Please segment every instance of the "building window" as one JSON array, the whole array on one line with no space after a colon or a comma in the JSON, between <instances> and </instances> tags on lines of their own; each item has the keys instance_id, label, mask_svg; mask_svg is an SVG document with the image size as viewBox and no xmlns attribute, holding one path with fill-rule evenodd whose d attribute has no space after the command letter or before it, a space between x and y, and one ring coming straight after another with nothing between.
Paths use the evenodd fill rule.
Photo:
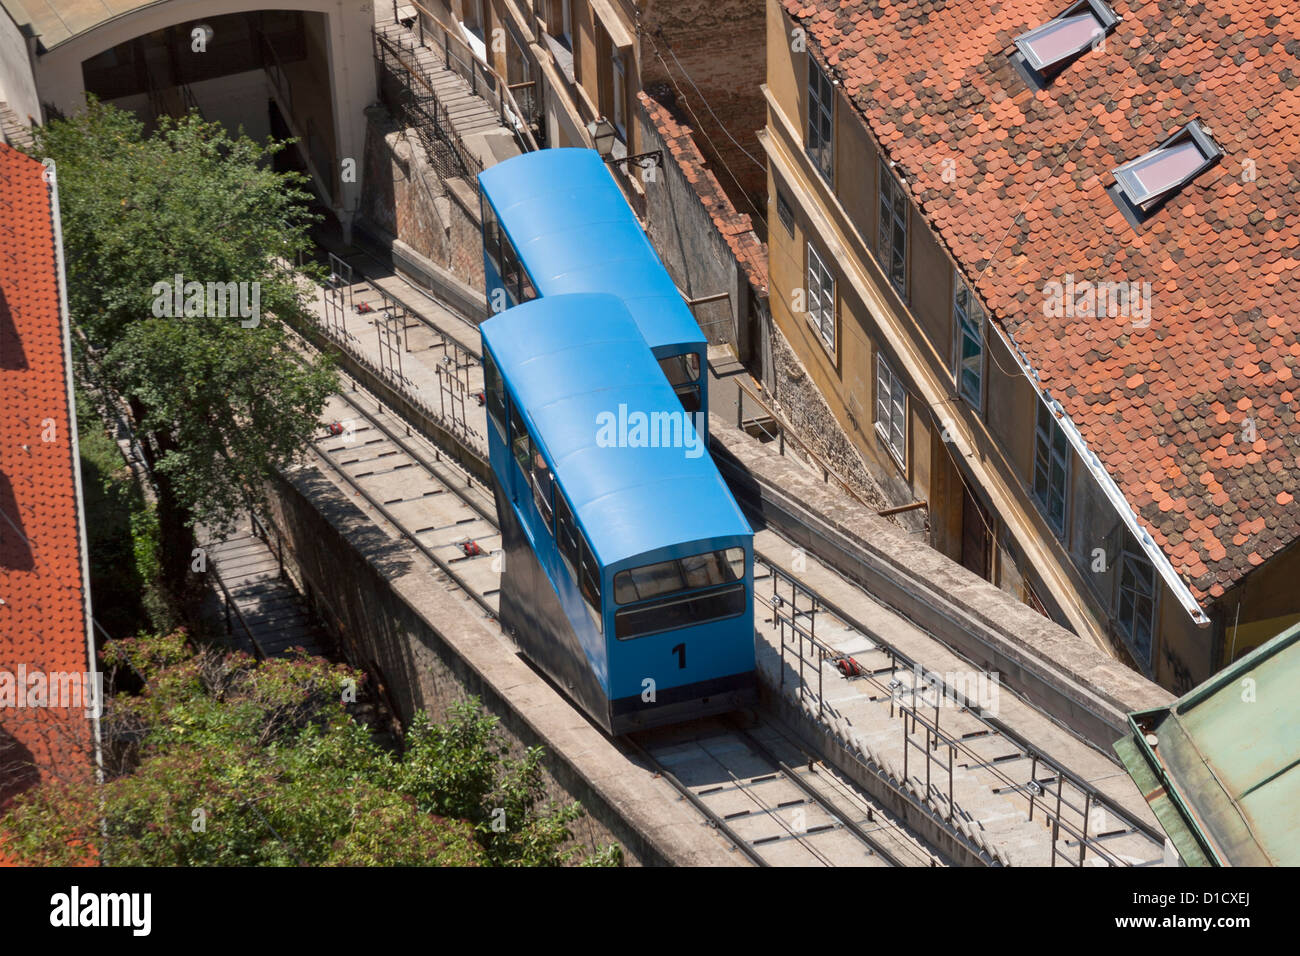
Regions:
<instances>
[{"instance_id":1,"label":"building window","mask_svg":"<svg viewBox=\"0 0 1300 956\"><path fill-rule=\"evenodd\" d=\"M1154 150L1113 170L1112 174L1123 196L1135 208L1147 212L1215 164L1223 155L1222 150L1195 120L1158 145Z\"/></svg>"},{"instance_id":2,"label":"building window","mask_svg":"<svg viewBox=\"0 0 1300 956\"><path fill-rule=\"evenodd\" d=\"M619 137L626 143L627 139L626 116L626 81L624 59L622 54L615 50L612 56L612 120Z\"/></svg>"},{"instance_id":3,"label":"building window","mask_svg":"<svg viewBox=\"0 0 1300 956\"><path fill-rule=\"evenodd\" d=\"M879 165L880 187L880 213L877 251L881 265L893 286L901 296L905 296L906 282L907 202L901 185L882 160Z\"/></svg>"},{"instance_id":4,"label":"building window","mask_svg":"<svg viewBox=\"0 0 1300 956\"><path fill-rule=\"evenodd\" d=\"M1035 453L1034 482L1034 494L1049 524L1058 535L1063 535L1065 526L1066 497L1068 484L1069 456L1065 433L1045 403L1040 402L1038 408Z\"/></svg>"},{"instance_id":5,"label":"building window","mask_svg":"<svg viewBox=\"0 0 1300 956\"><path fill-rule=\"evenodd\" d=\"M977 298L967 286L959 273L954 272L954 324L956 332L956 384L960 395L978 411L981 407L983 360L983 328L985 316Z\"/></svg>"},{"instance_id":6,"label":"building window","mask_svg":"<svg viewBox=\"0 0 1300 956\"><path fill-rule=\"evenodd\" d=\"M810 55L809 57L808 110L808 129L806 145L807 153L828 182L832 181L833 163L833 88L829 80Z\"/></svg>"},{"instance_id":7,"label":"building window","mask_svg":"<svg viewBox=\"0 0 1300 956\"><path fill-rule=\"evenodd\" d=\"M550 0L550 17L546 17L550 27L551 35L568 49L573 49L573 5L572 0Z\"/></svg>"},{"instance_id":8,"label":"building window","mask_svg":"<svg viewBox=\"0 0 1300 956\"><path fill-rule=\"evenodd\" d=\"M1078 0L1056 18L1015 38L1013 42L1024 62L1043 77L1053 76L1072 60L1093 46L1121 21L1103 0Z\"/></svg>"},{"instance_id":9,"label":"building window","mask_svg":"<svg viewBox=\"0 0 1300 956\"><path fill-rule=\"evenodd\" d=\"M1155 597L1153 568L1147 558L1126 550L1123 555L1120 571L1117 615L1117 623L1136 651L1142 663L1149 663L1154 625Z\"/></svg>"},{"instance_id":10,"label":"building window","mask_svg":"<svg viewBox=\"0 0 1300 956\"><path fill-rule=\"evenodd\" d=\"M807 272L808 276L807 301L808 318L820 334L827 348L833 353L835 349L835 286L834 279L810 242L807 247Z\"/></svg>"},{"instance_id":11,"label":"building window","mask_svg":"<svg viewBox=\"0 0 1300 956\"><path fill-rule=\"evenodd\" d=\"M777 188L776 194L778 217L790 236L794 237L794 219L793 212L784 194Z\"/></svg>"},{"instance_id":12,"label":"building window","mask_svg":"<svg viewBox=\"0 0 1300 956\"><path fill-rule=\"evenodd\" d=\"M876 430L901 468L906 468L906 394L903 386L882 355L877 354L876 411Z\"/></svg>"}]
</instances>

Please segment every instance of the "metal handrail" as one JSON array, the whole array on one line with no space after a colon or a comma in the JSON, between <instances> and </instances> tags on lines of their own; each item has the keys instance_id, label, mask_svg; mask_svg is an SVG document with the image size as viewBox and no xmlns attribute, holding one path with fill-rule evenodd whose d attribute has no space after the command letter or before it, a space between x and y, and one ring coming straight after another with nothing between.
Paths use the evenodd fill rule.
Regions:
<instances>
[{"instance_id":1,"label":"metal handrail","mask_svg":"<svg viewBox=\"0 0 1300 956\"><path fill-rule=\"evenodd\" d=\"M919 675L937 690L933 723L914 705L909 706L900 699L895 687L882 683L874 673L864 671L863 678L890 697L891 714L896 703L904 721L911 720L911 732L905 728L905 761L911 747L921 747L910 739L918 724L926 730L927 778L931 760L951 772L951 758L947 764L931 755L930 750L942 745L973 760L1011 791L1027 795L1030 821L1037 806L1052 826L1052 866L1061 852L1057 845L1062 830L1079 844L1079 858L1070 865L1081 865L1088 849L1112 866L1127 865L1088 834L1090 807L1095 804L1105 808L1132 829L1154 839L1155 835L1140 822L1129 817L1105 796L1037 750L995 720L981 715L977 706L938 674L920 665L873 630L851 620L781 568L756 554L756 562L766 565L774 580L774 600L766 600L755 591L755 599L772 610L774 619L801 639L793 651L799 656L800 693L813 693L803 675L804 656L803 641L809 641L818 671L817 703L819 719L824 712L821 663L840 655L815 636L815 629L804 628L798 621L797 593L801 590L811 599L813 615L820 606L866 637L891 657L891 674L899 665ZM939 729L939 699L950 699L991 729L1000 734L1032 760L1031 781L1036 781L1040 764L1057 778L1056 811L1048 809L1046 793L1041 797L988 763L964 742ZM793 602L788 619L781 615L783 604L775 591L776 580L783 580L792 587ZM1085 797L1082 809L1062 799L1062 782L1067 782ZM1082 829L1062 817L1062 805L1080 813ZM950 788L949 823L953 807ZM783 639L781 652L784 657L785 643Z\"/></svg>"},{"instance_id":2,"label":"metal handrail","mask_svg":"<svg viewBox=\"0 0 1300 956\"><path fill-rule=\"evenodd\" d=\"M259 660L264 660L267 656L264 650L255 636L214 564L211 569L214 578L223 596L224 602L226 631L229 636L233 636L233 630L231 624L231 613L232 609L240 625L247 636L254 650L254 656Z\"/></svg>"},{"instance_id":3,"label":"metal handrail","mask_svg":"<svg viewBox=\"0 0 1300 956\"><path fill-rule=\"evenodd\" d=\"M494 105L502 125L511 129L524 152L537 151L539 147L528 124L538 120L521 109L511 92L512 88L491 65L483 61L465 40L455 35L429 10L415 0L393 0L394 22L400 23L397 13L399 6L412 6L417 12L415 28L421 46L435 50L439 47L426 43L426 30L433 33L435 40L440 42L446 67L462 76L470 83L471 91Z\"/></svg>"},{"instance_id":4,"label":"metal handrail","mask_svg":"<svg viewBox=\"0 0 1300 956\"><path fill-rule=\"evenodd\" d=\"M416 132L432 163L439 162L439 141L449 149L457 169L439 169L444 176L458 174L470 179L483 169L483 163L470 152L452 124L449 111L438 96L429 77L420 69L414 46L409 51L403 47L400 39L395 43L376 28L371 31L375 41L375 55L382 65L403 83L405 95L396 106L402 121Z\"/></svg>"},{"instance_id":5,"label":"metal handrail","mask_svg":"<svg viewBox=\"0 0 1300 956\"><path fill-rule=\"evenodd\" d=\"M913 510L925 510L926 531L929 531L929 508L926 500L915 501L897 508L878 510L876 505L866 500L832 467L828 464L798 436L797 431L775 410L737 378L736 383L738 394L737 426L743 429L744 396L748 395L777 425L778 429L775 435L759 422L753 423L772 439L778 440L780 454L785 455L786 434L823 473L823 480L833 479L850 497L882 517Z\"/></svg>"}]
</instances>

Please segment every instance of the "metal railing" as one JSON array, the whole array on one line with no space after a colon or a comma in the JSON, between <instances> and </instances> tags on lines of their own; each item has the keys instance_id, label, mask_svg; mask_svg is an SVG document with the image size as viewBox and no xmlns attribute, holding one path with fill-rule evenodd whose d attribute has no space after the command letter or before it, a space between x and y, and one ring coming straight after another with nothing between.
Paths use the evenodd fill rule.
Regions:
<instances>
[{"instance_id":1,"label":"metal railing","mask_svg":"<svg viewBox=\"0 0 1300 956\"><path fill-rule=\"evenodd\" d=\"M438 97L430 79L419 66L414 41L407 38L389 38L376 29L372 31L375 44L375 57L399 85L397 96L389 105L403 125L416 133L430 160L443 178L464 178L471 181L483 168L483 164L466 146L452 124L448 110Z\"/></svg>"},{"instance_id":2,"label":"metal railing","mask_svg":"<svg viewBox=\"0 0 1300 956\"><path fill-rule=\"evenodd\" d=\"M514 95L514 89L488 64L483 61L465 39L456 35L430 11L414 0L393 0L394 21L400 24L398 17L399 6L409 6L415 9L416 15L412 28L420 46L439 52L445 67L464 78L473 94L484 99L497 114L501 125L511 130L522 152L536 151L539 147L531 128L540 125L540 117L521 108ZM529 107L535 107L538 100L533 100Z\"/></svg>"},{"instance_id":3,"label":"metal railing","mask_svg":"<svg viewBox=\"0 0 1300 956\"><path fill-rule=\"evenodd\" d=\"M799 436L796 430L785 421L783 417L746 386L737 377L737 428L751 435L757 430L768 441L777 441L779 453L784 457L787 437L813 465L821 471L824 482L834 481L848 495L880 516L887 516L922 509L925 513L925 532L929 534L930 526L928 500L918 500L898 507L879 510L878 505L863 498L850 483L805 442ZM745 399L748 395L751 403L765 413L764 417L745 418Z\"/></svg>"},{"instance_id":4,"label":"metal railing","mask_svg":"<svg viewBox=\"0 0 1300 956\"><path fill-rule=\"evenodd\" d=\"M253 649L255 659L264 660L267 656L247 622L217 569L213 565L210 569L212 578L217 584L223 605L225 630L228 638L233 639L234 635L233 623L237 621Z\"/></svg>"},{"instance_id":5,"label":"metal railing","mask_svg":"<svg viewBox=\"0 0 1300 956\"><path fill-rule=\"evenodd\" d=\"M383 383L420 414L435 422L476 454L486 457L487 437L467 421L467 397L478 394L470 380L470 370L481 366L481 357L435 326L396 296L379 288L358 271L331 253L328 259L331 274L321 289L325 305L315 319L315 328L351 359ZM433 338L428 350L442 352L435 373L438 377L439 404L435 407L403 370L401 355L411 350L406 332L410 318L423 325ZM348 327L349 317L362 314L375 322L379 346L379 364L372 360L359 348L360 340ZM381 308L359 313L353 287L362 281L381 298Z\"/></svg>"},{"instance_id":6,"label":"metal railing","mask_svg":"<svg viewBox=\"0 0 1300 956\"><path fill-rule=\"evenodd\" d=\"M273 88L280 98L285 109L292 115L293 107L291 86L279 57L269 39L265 34L259 31L258 35L263 61L263 68L271 82Z\"/></svg>"},{"instance_id":7,"label":"metal railing","mask_svg":"<svg viewBox=\"0 0 1300 956\"><path fill-rule=\"evenodd\" d=\"M964 758L964 769L981 769L995 778L998 792L1026 798L1029 822L1041 812L1051 833L1051 866L1061 859L1072 866L1082 866L1088 853L1110 866L1132 865L1100 842L1111 837L1139 833L1160 846L1161 835L1128 817L1115 804L1084 781L1064 770L994 719L936 672L928 671L874 631L855 623L781 568L755 554L755 568L765 567L772 581L771 595L761 595L755 586L755 609L766 608L779 635L781 671L780 689L784 693L787 653L798 663L790 668L800 681L795 696L815 706L817 719L824 722L828 710L840 716L824 698L824 662L842 659L842 655L815 636L817 613L823 610L873 643L889 660L889 665L857 674L890 699L890 716L901 718L903 738L903 786L910 786L913 751L925 756L925 788L918 797L955 837L967 839L954 822L954 759ZM966 740L997 733L1017 749L1018 756L1032 760L1028 783L1018 783L970 747ZM946 700L985 725L983 730L958 736L941 728L941 709ZM1124 825L1118 830L1090 834L1093 810L1102 808ZM909 689L893 675L902 670L919 678ZM1065 798L1064 785L1083 797L1082 807ZM934 785L936 767L940 779L947 773L946 792ZM1048 807L1051 784L1056 788L1054 806ZM933 707L923 701L926 693L934 693ZM782 588L790 592L789 600L781 595ZM814 670L816 684L807 673ZM880 678L890 674L888 684Z\"/></svg>"}]
</instances>

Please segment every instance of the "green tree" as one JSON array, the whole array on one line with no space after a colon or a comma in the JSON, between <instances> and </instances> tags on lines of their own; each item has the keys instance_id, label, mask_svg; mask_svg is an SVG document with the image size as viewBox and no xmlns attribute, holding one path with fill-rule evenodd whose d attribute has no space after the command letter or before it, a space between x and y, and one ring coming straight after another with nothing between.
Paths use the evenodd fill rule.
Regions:
<instances>
[{"instance_id":1,"label":"green tree","mask_svg":"<svg viewBox=\"0 0 1300 956\"><path fill-rule=\"evenodd\" d=\"M127 402L157 486L163 579L183 595L197 519L221 529L259 500L266 480L302 452L337 381L326 358L301 359L291 348L284 323L305 315L308 289L290 265L310 244L304 175L274 172L269 159L287 144L231 138L219 124L205 123L195 114L176 122L165 117L150 137L135 116L90 99L84 112L36 129L33 155L56 162L72 317L97 351L107 383ZM178 274L184 283L246 283L247 303L258 290L257 320L217 315L207 306L198 314L173 317L155 315L160 283L174 283Z\"/></svg>"},{"instance_id":2,"label":"green tree","mask_svg":"<svg viewBox=\"0 0 1300 956\"><path fill-rule=\"evenodd\" d=\"M112 694L102 720L106 781L102 786L50 782L24 793L0 822L0 843L9 857L34 865L62 865L97 860L114 865L554 865L569 862L608 866L620 862L617 846L586 853L573 840L568 826L583 813L576 804L544 803L539 750L512 761L494 722L473 700L458 704L444 725L419 717L407 733L403 753L376 744L369 728L351 719L346 702L362 677L346 667L306 656L257 662L245 654L193 649L181 633L104 644L105 668L133 676L143 686L138 694ZM493 827L493 810L504 808L504 827Z\"/></svg>"}]
</instances>

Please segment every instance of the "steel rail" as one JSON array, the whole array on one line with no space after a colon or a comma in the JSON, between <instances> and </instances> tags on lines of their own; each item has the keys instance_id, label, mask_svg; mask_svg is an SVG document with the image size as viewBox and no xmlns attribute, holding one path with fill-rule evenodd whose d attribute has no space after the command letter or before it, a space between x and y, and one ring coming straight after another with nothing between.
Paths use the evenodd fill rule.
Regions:
<instances>
[{"instance_id":1,"label":"steel rail","mask_svg":"<svg viewBox=\"0 0 1300 956\"><path fill-rule=\"evenodd\" d=\"M892 866L901 867L905 865L868 832L841 810L825 796L820 794L793 768L778 758L754 737L741 728L736 728L734 732L752 749L771 763L780 767L790 781L817 803L874 852Z\"/></svg>"},{"instance_id":2,"label":"steel rail","mask_svg":"<svg viewBox=\"0 0 1300 956\"><path fill-rule=\"evenodd\" d=\"M1100 805L1113 814L1134 832L1139 832L1158 845L1163 846L1163 837L1142 821L1134 819L1112 801L1032 746L1002 722L993 717L984 715L938 673L930 671L875 632L809 586L795 579L765 554L755 549L755 556L775 577L785 580L815 599L820 607L882 648L896 661L930 681L945 695L957 702L976 720L1001 736L1027 756L1035 759L1072 786L1092 803ZM932 725L914 708L914 717L944 743L979 761L980 757L962 742ZM1085 831L1079 831L1070 823L1060 821L1061 829L1083 841L1103 858L1112 859L1114 855L1088 838ZM801 638L809 641L826 656L834 657L835 651L804 629L793 619L787 623ZM986 767L989 773L1017 791L1025 788L993 767ZM866 678L877 687L892 694L873 674L866 674Z\"/></svg>"},{"instance_id":3,"label":"steel rail","mask_svg":"<svg viewBox=\"0 0 1300 956\"><path fill-rule=\"evenodd\" d=\"M629 748L651 766L656 774L666 780L699 812L707 819L712 827L725 835L751 862L760 867L771 866L760 854L723 819L703 802L699 797L644 747L629 735L623 739Z\"/></svg>"}]
</instances>

